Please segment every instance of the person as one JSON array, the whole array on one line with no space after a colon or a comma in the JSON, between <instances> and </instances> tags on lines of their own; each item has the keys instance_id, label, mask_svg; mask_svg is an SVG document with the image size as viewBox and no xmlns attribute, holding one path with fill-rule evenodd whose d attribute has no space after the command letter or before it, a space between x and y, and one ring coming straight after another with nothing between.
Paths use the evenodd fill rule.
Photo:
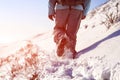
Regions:
<instances>
[{"instance_id":1,"label":"person","mask_svg":"<svg viewBox=\"0 0 120 80\"><path fill-rule=\"evenodd\" d=\"M73 56L74 59L77 53L75 49L77 36L76 37L80 24L81 20L85 18L89 8L91 0L86 0L84 4L85 5L80 4L69 6L71 5L64 5L59 1L63 1L61 0L49 0L48 7L48 18L53 21L54 21L55 18L54 34L54 42L58 45L57 50L57 54L60 58L63 55L64 51L64 49L65 47L70 50Z\"/></svg>"}]
</instances>

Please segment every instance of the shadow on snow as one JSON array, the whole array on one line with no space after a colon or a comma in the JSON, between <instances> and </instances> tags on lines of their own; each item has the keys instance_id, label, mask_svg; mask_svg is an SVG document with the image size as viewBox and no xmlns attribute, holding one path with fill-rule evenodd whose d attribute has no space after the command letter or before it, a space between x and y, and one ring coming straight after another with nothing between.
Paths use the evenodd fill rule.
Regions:
<instances>
[{"instance_id":1,"label":"shadow on snow","mask_svg":"<svg viewBox=\"0 0 120 80\"><path fill-rule=\"evenodd\" d=\"M106 37L101 40L96 42L88 47L85 48L85 49L78 51L78 53L77 57L78 57L82 54L84 54L96 48L98 45L107 40L118 36L120 35L120 30L116 31Z\"/></svg>"}]
</instances>

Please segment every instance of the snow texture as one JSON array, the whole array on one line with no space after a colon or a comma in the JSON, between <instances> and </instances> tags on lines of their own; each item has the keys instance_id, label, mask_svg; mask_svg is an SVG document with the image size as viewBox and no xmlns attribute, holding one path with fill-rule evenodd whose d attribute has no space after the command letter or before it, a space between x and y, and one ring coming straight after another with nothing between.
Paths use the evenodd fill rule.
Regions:
<instances>
[{"instance_id":1,"label":"snow texture","mask_svg":"<svg viewBox=\"0 0 120 80\"><path fill-rule=\"evenodd\" d=\"M92 11L88 14L86 19L82 21L81 26L78 33L76 50L78 51L78 54L76 59L72 59L66 56L63 58L57 57L55 52L56 46L54 42L53 43L53 38L52 31L47 33L41 34L39 34L27 40L17 42L3 45L3 43L0 47L0 80L120 80L120 44L119 46L120 38L120 0L110 0L110 1L100 6ZM65 54L69 55L69 52Z\"/></svg>"}]
</instances>

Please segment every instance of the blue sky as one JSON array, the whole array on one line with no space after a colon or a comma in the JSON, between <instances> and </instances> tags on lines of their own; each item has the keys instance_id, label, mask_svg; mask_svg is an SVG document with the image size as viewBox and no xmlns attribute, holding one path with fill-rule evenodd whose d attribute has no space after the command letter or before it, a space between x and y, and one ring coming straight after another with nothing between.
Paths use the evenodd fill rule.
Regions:
<instances>
[{"instance_id":1,"label":"blue sky","mask_svg":"<svg viewBox=\"0 0 120 80\"><path fill-rule=\"evenodd\" d=\"M0 43L2 43L14 41L24 39L32 36L43 32L46 31L53 29L54 25L54 22L49 20L47 15L48 13L48 0L0 0ZM98 6L107 1L108 0L92 0L90 10L91 10Z\"/></svg>"}]
</instances>

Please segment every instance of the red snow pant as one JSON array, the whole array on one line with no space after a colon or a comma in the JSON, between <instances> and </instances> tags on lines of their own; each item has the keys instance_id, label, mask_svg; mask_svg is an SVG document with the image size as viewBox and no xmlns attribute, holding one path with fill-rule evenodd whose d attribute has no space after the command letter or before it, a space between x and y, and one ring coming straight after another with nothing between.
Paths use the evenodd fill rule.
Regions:
<instances>
[{"instance_id":1,"label":"red snow pant","mask_svg":"<svg viewBox=\"0 0 120 80\"><path fill-rule=\"evenodd\" d=\"M56 10L55 26L54 29L54 40L56 43L57 44L61 37L60 38L60 34L62 36L63 35L67 35L68 39L69 38L67 42L67 47L69 47L71 49L75 50L76 42L77 34L80 24L82 15L83 15L82 11L75 9L59 9L61 10Z\"/></svg>"}]
</instances>

